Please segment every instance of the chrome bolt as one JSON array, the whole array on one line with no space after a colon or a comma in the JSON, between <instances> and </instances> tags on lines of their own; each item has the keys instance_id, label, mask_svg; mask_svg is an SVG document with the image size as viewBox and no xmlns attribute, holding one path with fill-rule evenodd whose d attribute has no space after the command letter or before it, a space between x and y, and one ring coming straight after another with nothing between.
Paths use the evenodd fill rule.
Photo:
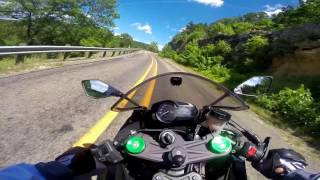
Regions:
<instances>
[{"instance_id":1,"label":"chrome bolt","mask_svg":"<svg viewBox=\"0 0 320 180\"><path fill-rule=\"evenodd\" d=\"M192 180L198 180L198 176L197 175L193 175L195 176L192 176Z\"/></svg>"}]
</instances>

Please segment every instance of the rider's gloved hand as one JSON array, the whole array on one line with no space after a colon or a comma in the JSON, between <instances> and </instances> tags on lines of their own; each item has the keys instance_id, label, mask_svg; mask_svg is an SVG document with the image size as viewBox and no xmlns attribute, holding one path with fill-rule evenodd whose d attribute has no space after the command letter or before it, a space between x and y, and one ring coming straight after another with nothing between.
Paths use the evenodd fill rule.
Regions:
<instances>
[{"instance_id":1,"label":"rider's gloved hand","mask_svg":"<svg viewBox=\"0 0 320 180\"><path fill-rule=\"evenodd\" d=\"M290 149L274 149L269 151L267 157L259 162L252 162L252 166L257 170L262 173L265 177L273 179L279 179L290 173L300 169L304 169L307 165L305 158L300 154Z\"/></svg>"},{"instance_id":2,"label":"rider's gloved hand","mask_svg":"<svg viewBox=\"0 0 320 180\"><path fill-rule=\"evenodd\" d=\"M66 166L72 170L75 175L78 175L86 173L91 171L95 169L96 167L95 161L90 149L88 148L77 147L73 147L56 158L56 161Z\"/></svg>"}]
</instances>

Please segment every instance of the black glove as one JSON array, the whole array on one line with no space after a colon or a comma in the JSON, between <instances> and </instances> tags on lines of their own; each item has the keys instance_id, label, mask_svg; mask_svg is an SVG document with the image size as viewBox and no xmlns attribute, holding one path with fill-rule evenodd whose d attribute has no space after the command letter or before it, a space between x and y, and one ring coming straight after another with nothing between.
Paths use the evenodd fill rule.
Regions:
<instances>
[{"instance_id":1,"label":"black glove","mask_svg":"<svg viewBox=\"0 0 320 180\"><path fill-rule=\"evenodd\" d=\"M307 165L305 158L300 154L290 149L273 149L275 150L270 150L266 158L258 162L252 162L252 166L266 177L272 179L280 179L290 172L293 172L300 169L304 169Z\"/></svg>"},{"instance_id":2,"label":"black glove","mask_svg":"<svg viewBox=\"0 0 320 180\"><path fill-rule=\"evenodd\" d=\"M96 168L95 161L90 149L88 148L77 147L73 147L61 155L56 158L56 161L66 166L72 170L75 175L78 175L86 173L91 171L95 169Z\"/></svg>"}]
</instances>

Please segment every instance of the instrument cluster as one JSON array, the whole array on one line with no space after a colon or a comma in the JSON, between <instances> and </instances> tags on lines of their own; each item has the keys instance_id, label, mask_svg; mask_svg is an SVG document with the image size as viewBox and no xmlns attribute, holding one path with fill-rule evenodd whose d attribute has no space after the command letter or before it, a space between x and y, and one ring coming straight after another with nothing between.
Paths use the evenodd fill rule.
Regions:
<instances>
[{"instance_id":1,"label":"instrument cluster","mask_svg":"<svg viewBox=\"0 0 320 180\"><path fill-rule=\"evenodd\" d=\"M166 124L172 124L186 122L193 122L195 119L197 115L198 111L196 107L193 104L181 102L165 101L164 102L158 103L156 109L155 113L156 120Z\"/></svg>"}]
</instances>

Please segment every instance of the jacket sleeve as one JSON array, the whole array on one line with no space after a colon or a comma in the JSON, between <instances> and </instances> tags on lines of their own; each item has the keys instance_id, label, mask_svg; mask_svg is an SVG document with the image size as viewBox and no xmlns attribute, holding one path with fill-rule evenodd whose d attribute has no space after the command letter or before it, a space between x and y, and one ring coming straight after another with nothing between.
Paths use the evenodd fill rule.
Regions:
<instances>
[{"instance_id":1,"label":"jacket sleeve","mask_svg":"<svg viewBox=\"0 0 320 180\"><path fill-rule=\"evenodd\" d=\"M310 173L303 170L298 170L296 171L291 173L287 175L282 179L284 180L320 180L320 173Z\"/></svg>"},{"instance_id":2,"label":"jacket sleeve","mask_svg":"<svg viewBox=\"0 0 320 180\"><path fill-rule=\"evenodd\" d=\"M50 162L44 163L39 163L35 165L27 164L23 163L12 166L2 169L0 169L0 179L13 180L54 180L59 179L64 180L73 178L73 173L70 169L58 162L54 161Z\"/></svg>"},{"instance_id":3,"label":"jacket sleeve","mask_svg":"<svg viewBox=\"0 0 320 180\"><path fill-rule=\"evenodd\" d=\"M45 180L44 176L40 173L34 165L27 164L21 163L23 164L19 164L1 169L0 170L0 179L13 180Z\"/></svg>"}]
</instances>

